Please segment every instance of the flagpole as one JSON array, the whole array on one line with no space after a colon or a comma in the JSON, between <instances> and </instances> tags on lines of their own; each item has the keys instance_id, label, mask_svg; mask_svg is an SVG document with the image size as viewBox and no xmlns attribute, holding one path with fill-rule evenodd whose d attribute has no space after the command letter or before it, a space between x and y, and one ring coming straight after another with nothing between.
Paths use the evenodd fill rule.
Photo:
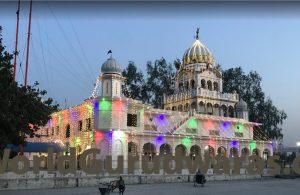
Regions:
<instances>
[{"instance_id":1,"label":"flagpole","mask_svg":"<svg viewBox=\"0 0 300 195\"><path fill-rule=\"evenodd\" d=\"M28 29L27 44L26 60L25 76L24 84L26 88L27 86L28 73L29 57L30 41L31 31L31 26L32 10L32 0L30 0L30 5L29 20Z\"/></svg>"},{"instance_id":2,"label":"flagpole","mask_svg":"<svg viewBox=\"0 0 300 195\"><path fill-rule=\"evenodd\" d=\"M15 43L14 60L13 67L14 67L13 72L14 81L16 81L16 66L17 62L18 48L18 41L19 27L19 23L20 7L20 1L22 0L19 0L18 3L17 10L16 14L17 14L16 32Z\"/></svg>"}]
</instances>

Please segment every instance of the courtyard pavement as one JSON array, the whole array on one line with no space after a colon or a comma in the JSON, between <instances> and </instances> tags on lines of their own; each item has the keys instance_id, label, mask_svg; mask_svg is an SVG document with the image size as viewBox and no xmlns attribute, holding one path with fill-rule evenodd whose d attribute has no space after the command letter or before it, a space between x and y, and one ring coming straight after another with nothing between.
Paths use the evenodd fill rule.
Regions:
<instances>
[{"instance_id":1,"label":"courtyard pavement","mask_svg":"<svg viewBox=\"0 0 300 195\"><path fill-rule=\"evenodd\" d=\"M275 195L293 195L300 194L300 179L263 179L261 180L253 180L231 181L219 181L209 182L203 187L193 187L193 183L174 183L154 184L132 185L127 185L126 188L125 195L159 195L163 194L180 195L192 195L196 194L205 195L218 195L222 194L237 195L268 195L266 194ZM100 194L97 188L75 188L53 189L22 190L12 190L0 191L0 195L69 195L91 195ZM117 191L110 194L113 195L118 195Z\"/></svg>"}]
</instances>

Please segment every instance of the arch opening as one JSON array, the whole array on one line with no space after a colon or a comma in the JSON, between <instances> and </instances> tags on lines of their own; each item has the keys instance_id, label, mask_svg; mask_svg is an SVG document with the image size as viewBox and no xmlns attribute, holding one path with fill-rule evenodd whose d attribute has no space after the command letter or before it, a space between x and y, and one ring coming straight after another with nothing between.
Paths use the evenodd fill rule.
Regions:
<instances>
[{"instance_id":1,"label":"arch opening","mask_svg":"<svg viewBox=\"0 0 300 195\"><path fill-rule=\"evenodd\" d=\"M170 145L166 143L165 143L161 145L160 148L160 153L158 154L163 155L171 155L172 154L172 150Z\"/></svg>"}]
</instances>

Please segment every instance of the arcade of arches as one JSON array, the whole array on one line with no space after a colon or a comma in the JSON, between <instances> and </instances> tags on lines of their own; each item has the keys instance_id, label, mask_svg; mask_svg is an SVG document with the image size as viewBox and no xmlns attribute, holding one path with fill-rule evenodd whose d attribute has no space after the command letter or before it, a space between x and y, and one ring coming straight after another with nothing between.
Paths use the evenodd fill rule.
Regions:
<instances>
[{"instance_id":1,"label":"arcade of arches","mask_svg":"<svg viewBox=\"0 0 300 195\"><path fill-rule=\"evenodd\" d=\"M241 156L257 155L261 157L267 157L271 155L270 149L264 149L262 153L261 150L257 148L252 149L250 154L250 150L247 146L240 149L236 147L227 148L224 146L215 147L208 145L202 148L199 145L195 144L189 147L188 147L183 144L179 144L173 147L171 144L165 143L157 146L154 144L149 142L145 143L142 147L141 154L138 149L138 144L129 141L128 146L128 154L133 156L142 155L152 157L156 155L180 155L189 156L194 159L197 155L201 155L203 158L205 155L209 155L212 157L216 156L217 154L228 157Z\"/></svg>"},{"instance_id":2,"label":"arcade of arches","mask_svg":"<svg viewBox=\"0 0 300 195\"><path fill-rule=\"evenodd\" d=\"M209 80L207 81L204 79L202 79L201 82L201 88L210 90L211 91L220 91L219 83L218 82ZM195 80L192 79L192 80L184 82L180 82L178 85L179 92L180 91L184 91L196 89L196 85Z\"/></svg>"},{"instance_id":3,"label":"arcade of arches","mask_svg":"<svg viewBox=\"0 0 300 195\"><path fill-rule=\"evenodd\" d=\"M183 105L174 106L171 108L165 108L168 110L172 109L174 111L184 111L186 112L190 110L200 110L198 112L201 114L205 114L217 116L229 117L233 118L236 117L235 110L235 109L233 106L229 105L230 106L215 104L214 105L211 103L205 103L202 101L200 101L197 105L197 102L192 102L191 104L187 103L186 103Z\"/></svg>"}]
</instances>

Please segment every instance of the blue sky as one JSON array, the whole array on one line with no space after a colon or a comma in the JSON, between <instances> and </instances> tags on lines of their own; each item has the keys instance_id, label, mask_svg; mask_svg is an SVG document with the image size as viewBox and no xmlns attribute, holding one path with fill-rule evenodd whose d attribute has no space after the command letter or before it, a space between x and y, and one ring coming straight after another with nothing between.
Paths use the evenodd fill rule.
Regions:
<instances>
[{"instance_id":1,"label":"blue sky","mask_svg":"<svg viewBox=\"0 0 300 195\"><path fill-rule=\"evenodd\" d=\"M215 4L203 3L171 4L165 3L123 4L79 3L70 5L65 3L50 3L46 4L36 3L34 7L32 26L32 43L30 59L29 80L31 84L36 80L40 82L41 88L48 90L48 95L56 100L63 106L66 97L68 106L78 104L90 95L95 81L100 72L101 65L107 58L106 52L111 48L113 55L125 68L129 61L134 61L138 66L140 70L144 71L146 62L164 57L171 62L177 58L181 58L184 52L193 42L196 27L200 27L200 39L212 52L217 62L221 64L223 69L240 66L246 71L255 70L263 77L262 85L266 95L270 97L278 108L285 110L289 117L284 124L285 144L293 146L300 138L300 129L298 123L298 118L300 89L298 85L300 81L299 51L300 39L300 4L237 4L231 3ZM0 7L0 23L3 27L3 37L9 51L13 51L15 27L15 3L9 3L3 6L3 2ZM28 5L22 4L20 27L20 63L25 64L24 52L26 36L27 14ZM23 82L22 69L18 67L17 77L19 82Z\"/></svg>"}]
</instances>

